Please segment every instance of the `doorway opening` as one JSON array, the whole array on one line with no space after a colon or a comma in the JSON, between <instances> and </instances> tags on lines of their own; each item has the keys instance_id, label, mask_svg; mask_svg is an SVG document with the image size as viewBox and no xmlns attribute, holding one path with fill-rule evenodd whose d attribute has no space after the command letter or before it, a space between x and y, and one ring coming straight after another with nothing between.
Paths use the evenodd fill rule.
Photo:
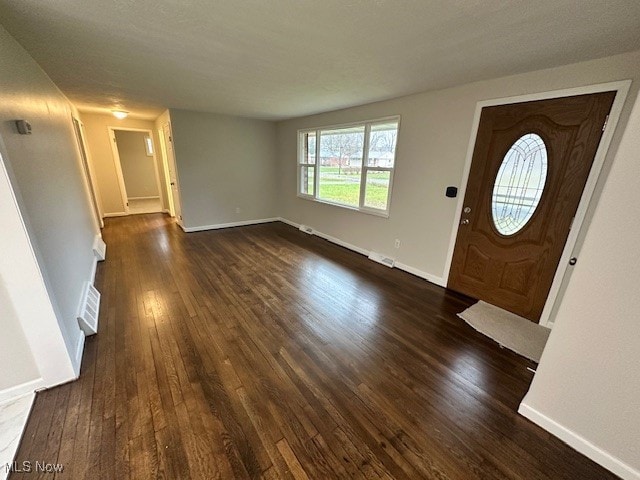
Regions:
<instances>
[{"instance_id":1,"label":"doorway opening","mask_svg":"<svg viewBox=\"0 0 640 480\"><path fill-rule=\"evenodd\" d=\"M109 127L113 153L123 203L126 214L158 213L163 211L160 180L157 164L156 151L151 130Z\"/></svg>"}]
</instances>

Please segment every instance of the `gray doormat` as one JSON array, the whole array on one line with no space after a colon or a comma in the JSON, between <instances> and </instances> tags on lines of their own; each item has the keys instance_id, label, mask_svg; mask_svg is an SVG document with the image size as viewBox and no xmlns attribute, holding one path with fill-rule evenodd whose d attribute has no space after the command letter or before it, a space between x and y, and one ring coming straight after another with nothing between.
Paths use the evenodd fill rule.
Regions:
<instances>
[{"instance_id":1,"label":"gray doormat","mask_svg":"<svg viewBox=\"0 0 640 480\"><path fill-rule=\"evenodd\" d=\"M491 338L501 345L539 364L542 352L546 344L550 331L551 330L524 318L482 301L480 301L457 315L478 331Z\"/></svg>"}]
</instances>

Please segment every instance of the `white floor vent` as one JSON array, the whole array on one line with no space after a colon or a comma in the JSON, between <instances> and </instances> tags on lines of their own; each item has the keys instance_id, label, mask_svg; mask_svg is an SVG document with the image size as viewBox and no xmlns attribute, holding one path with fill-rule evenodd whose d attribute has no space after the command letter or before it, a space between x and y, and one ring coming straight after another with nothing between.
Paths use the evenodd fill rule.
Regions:
<instances>
[{"instance_id":1,"label":"white floor vent","mask_svg":"<svg viewBox=\"0 0 640 480\"><path fill-rule=\"evenodd\" d=\"M81 329L82 329L86 336L92 335L97 333L100 302L100 292L90 283L87 281L80 308L80 312L78 315L78 322Z\"/></svg>"},{"instance_id":2,"label":"white floor vent","mask_svg":"<svg viewBox=\"0 0 640 480\"><path fill-rule=\"evenodd\" d=\"M386 266L392 268L394 267L395 261L394 259L372 251L369 255L369 259Z\"/></svg>"},{"instance_id":3,"label":"white floor vent","mask_svg":"<svg viewBox=\"0 0 640 480\"><path fill-rule=\"evenodd\" d=\"M300 225L299 230L310 235L313 235L314 233L313 227L312 229L311 227L304 225Z\"/></svg>"},{"instance_id":4,"label":"white floor vent","mask_svg":"<svg viewBox=\"0 0 640 480\"><path fill-rule=\"evenodd\" d=\"M101 261L105 260L106 256L106 245L102 238L98 236L96 236L93 245L93 250L94 254L99 261Z\"/></svg>"}]
</instances>

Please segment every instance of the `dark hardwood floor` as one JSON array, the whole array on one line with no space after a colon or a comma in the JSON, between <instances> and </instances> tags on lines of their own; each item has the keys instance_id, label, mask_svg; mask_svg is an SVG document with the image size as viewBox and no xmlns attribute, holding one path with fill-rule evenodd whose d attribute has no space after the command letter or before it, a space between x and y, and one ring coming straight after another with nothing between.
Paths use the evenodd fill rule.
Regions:
<instances>
[{"instance_id":1,"label":"dark hardwood floor","mask_svg":"<svg viewBox=\"0 0 640 480\"><path fill-rule=\"evenodd\" d=\"M108 260L99 265L96 285L102 294L99 335L87 339L80 380L38 394L17 459L63 464L65 471L54 478L81 479L347 478L510 479L605 479L614 477L515 412L530 383L529 362L481 336L455 315L472 303L467 299L400 271L375 264L364 257L280 223L187 234L161 214L108 219L103 234L108 246ZM11 478L39 478L34 474L12 474Z\"/></svg>"}]
</instances>

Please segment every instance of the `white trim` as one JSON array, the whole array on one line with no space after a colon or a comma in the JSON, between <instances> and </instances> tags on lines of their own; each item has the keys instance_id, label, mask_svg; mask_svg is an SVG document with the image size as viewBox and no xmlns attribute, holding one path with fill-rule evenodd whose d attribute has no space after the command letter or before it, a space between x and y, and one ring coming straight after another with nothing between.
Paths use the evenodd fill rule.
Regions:
<instances>
[{"instance_id":1,"label":"white trim","mask_svg":"<svg viewBox=\"0 0 640 480\"><path fill-rule=\"evenodd\" d=\"M0 405L12 401L29 394L34 394L35 391L47 386L45 382L41 377L33 380L17 385L1 390L0 391Z\"/></svg>"},{"instance_id":2,"label":"white trim","mask_svg":"<svg viewBox=\"0 0 640 480\"><path fill-rule=\"evenodd\" d=\"M102 218L119 217L130 215L126 212L117 212L113 213L105 213Z\"/></svg>"},{"instance_id":3,"label":"white trim","mask_svg":"<svg viewBox=\"0 0 640 480\"><path fill-rule=\"evenodd\" d=\"M370 251L365 249L349 243L337 238L314 229L313 234L335 244L348 249L365 256L369 256Z\"/></svg>"},{"instance_id":4,"label":"white trim","mask_svg":"<svg viewBox=\"0 0 640 480\"><path fill-rule=\"evenodd\" d=\"M112 152L113 160L119 187L125 215L129 214L127 195L121 163L115 135L115 127L108 126L107 129Z\"/></svg>"},{"instance_id":5,"label":"white trim","mask_svg":"<svg viewBox=\"0 0 640 480\"><path fill-rule=\"evenodd\" d=\"M450 236L450 240L445 267L442 277L446 285L449 277L461 214L463 206L482 109L486 107L596 93L611 91L617 91L616 96L610 112L608 124L597 149L593 164L578 207L572 228L570 232L557 268L552 285L539 322L540 325L550 327L554 324L551 315L554 306L561 300L560 291L562 283L568 267L568 260L571 256L582 228L584 220L608 151L614 132L622 111L631 82L631 80L620 81L523 95L479 101L476 105L463 173L458 194L458 199Z\"/></svg>"},{"instance_id":6,"label":"white trim","mask_svg":"<svg viewBox=\"0 0 640 480\"><path fill-rule=\"evenodd\" d=\"M85 136L84 125L79 116L72 112L72 122L75 134L76 134L78 143L80 159L84 167L83 170L85 174L84 176L89 190L89 199L97 216L96 220L98 225L98 230L104 228L102 198L96 182L96 175L93 166L91 156ZM74 121L78 126L77 133Z\"/></svg>"},{"instance_id":7,"label":"white trim","mask_svg":"<svg viewBox=\"0 0 640 480\"><path fill-rule=\"evenodd\" d=\"M161 198L160 195L155 195L157 196L150 196L132 197L128 197L128 200L146 200L159 199Z\"/></svg>"},{"instance_id":8,"label":"white trim","mask_svg":"<svg viewBox=\"0 0 640 480\"><path fill-rule=\"evenodd\" d=\"M402 263L396 262L394 267L416 276L426 280L438 286L446 288L446 280L441 277L436 276L423 271L408 265Z\"/></svg>"},{"instance_id":9,"label":"white trim","mask_svg":"<svg viewBox=\"0 0 640 480\"><path fill-rule=\"evenodd\" d=\"M387 211L379 210L366 207L360 207L338 203L323 199L313 197L313 196L298 193L298 197L302 199L318 203L339 207L356 212L363 213L384 218L389 218L389 212ZM390 193L389 198L390 200Z\"/></svg>"},{"instance_id":10,"label":"white trim","mask_svg":"<svg viewBox=\"0 0 640 480\"><path fill-rule=\"evenodd\" d=\"M164 135L164 125L160 129L156 123L156 127L160 144L160 151L162 162L163 173L165 180L165 189L167 193L167 208L165 210L171 217L175 217L175 209L174 205L173 192L171 189L171 182L168 164L168 155Z\"/></svg>"},{"instance_id":11,"label":"white trim","mask_svg":"<svg viewBox=\"0 0 640 480\"><path fill-rule=\"evenodd\" d=\"M300 224L296 223L292 221L282 217L278 217L278 221L287 224L296 228L300 228Z\"/></svg>"},{"instance_id":12,"label":"white trim","mask_svg":"<svg viewBox=\"0 0 640 480\"><path fill-rule=\"evenodd\" d=\"M82 359L86 337L84 332L80 329L80 334L76 344L75 355L74 354L73 364L74 372L76 376L75 379L79 378L81 369Z\"/></svg>"},{"instance_id":13,"label":"white trim","mask_svg":"<svg viewBox=\"0 0 640 480\"><path fill-rule=\"evenodd\" d=\"M187 233L228 228L232 227L252 225L256 224L269 223L279 221L278 216L273 218L259 219L218 224L193 227L185 227L180 225L183 230Z\"/></svg>"},{"instance_id":14,"label":"white trim","mask_svg":"<svg viewBox=\"0 0 640 480\"><path fill-rule=\"evenodd\" d=\"M183 213L180 189L179 173L178 171L175 144L171 122L169 119L162 127L160 134L164 157L164 163L166 186L169 198L169 205L170 215L175 218L177 223L184 229ZM171 170L173 170L174 178L171 178Z\"/></svg>"},{"instance_id":15,"label":"white trim","mask_svg":"<svg viewBox=\"0 0 640 480\"><path fill-rule=\"evenodd\" d=\"M588 440L528 405L523 400L517 412L567 444L574 449L615 474L626 480L640 480L640 472L589 441Z\"/></svg>"}]
</instances>

